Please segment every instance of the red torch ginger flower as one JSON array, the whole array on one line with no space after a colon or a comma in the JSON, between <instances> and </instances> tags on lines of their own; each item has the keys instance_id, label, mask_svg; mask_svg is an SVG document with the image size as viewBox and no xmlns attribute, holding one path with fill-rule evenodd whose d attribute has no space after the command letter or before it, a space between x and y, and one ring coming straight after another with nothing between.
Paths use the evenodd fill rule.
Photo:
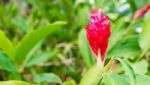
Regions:
<instances>
[{"instance_id":1,"label":"red torch ginger flower","mask_svg":"<svg viewBox=\"0 0 150 85\"><path fill-rule=\"evenodd\" d=\"M98 61L99 61L98 58L99 51L100 52L101 60L99 60L103 62L104 61L107 50L108 44L108 40L110 36L111 33L110 28L110 22L108 16L104 16L104 14L102 10L98 10L96 14L95 12L91 15L90 20L90 21L86 27L86 32L88 41L90 45L91 49L95 56L97 60Z\"/></svg>"},{"instance_id":2,"label":"red torch ginger flower","mask_svg":"<svg viewBox=\"0 0 150 85\"><path fill-rule=\"evenodd\" d=\"M135 15L134 16L135 21L136 20L145 15L150 9L150 4L149 4L144 7L136 11Z\"/></svg>"}]
</instances>

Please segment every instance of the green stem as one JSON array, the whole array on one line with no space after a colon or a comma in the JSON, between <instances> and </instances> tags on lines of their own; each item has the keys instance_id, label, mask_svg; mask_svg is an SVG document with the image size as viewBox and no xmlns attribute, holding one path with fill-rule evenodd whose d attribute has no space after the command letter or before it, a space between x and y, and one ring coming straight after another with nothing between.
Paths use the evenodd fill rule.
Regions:
<instances>
[{"instance_id":1,"label":"green stem","mask_svg":"<svg viewBox=\"0 0 150 85\"><path fill-rule=\"evenodd\" d=\"M111 64L113 61L114 57L112 57L110 61L109 59L109 61L105 66L100 73L100 77L98 79L96 83L96 85L101 85L103 77L105 74L106 73L108 72L111 66ZM95 84L94 83L94 85L95 85Z\"/></svg>"},{"instance_id":2,"label":"green stem","mask_svg":"<svg viewBox=\"0 0 150 85\"><path fill-rule=\"evenodd\" d=\"M127 0L127 1L129 4L133 12L135 12L137 9L136 5L135 0Z\"/></svg>"},{"instance_id":3,"label":"green stem","mask_svg":"<svg viewBox=\"0 0 150 85\"><path fill-rule=\"evenodd\" d=\"M143 51L140 55L135 61L136 62L140 61L143 57L146 52L147 51Z\"/></svg>"}]
</instances>

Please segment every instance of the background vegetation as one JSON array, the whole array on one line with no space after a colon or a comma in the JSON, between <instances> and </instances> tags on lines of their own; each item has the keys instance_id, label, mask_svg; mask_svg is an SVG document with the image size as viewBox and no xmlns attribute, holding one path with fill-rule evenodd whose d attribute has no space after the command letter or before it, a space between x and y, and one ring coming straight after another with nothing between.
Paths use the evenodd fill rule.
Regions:
<instances>
[{"instance_id":1,"label":"background vegetation","mask_svg":"<svg viewBox=\"0 0 150 85\"><path fill-rule=\"evenodd\" d=\"M106 59L106 63L113 56L120 58L126 59L133 69L136 74L136 80L138 85L149 85L150 83L150 30L150 12L146 13L146 15L139 19L133 22L133 18L134 14L137 10L150 3L150 0L0 0L0 81L1 79L0 85L32 85L25 82L28 82L35 84L48 85L74 85L78 84L83 85L91 85L91 82L94 82L98 76L98 71L95 65L96 61L92 55L89 46L87 42L84 28L88 22L92 10L97 9L103 9L106 15L108 15L111 21L112 27L111 25L112 34L109 43L108 53ZM130 85L130 79L134 81L134 76L126 64L124 60L120 60L121 64L123 61L123 66L117 61L113 61L112 67L110 71L103 79L103 85Z\"/></svg>"}]
</instances>

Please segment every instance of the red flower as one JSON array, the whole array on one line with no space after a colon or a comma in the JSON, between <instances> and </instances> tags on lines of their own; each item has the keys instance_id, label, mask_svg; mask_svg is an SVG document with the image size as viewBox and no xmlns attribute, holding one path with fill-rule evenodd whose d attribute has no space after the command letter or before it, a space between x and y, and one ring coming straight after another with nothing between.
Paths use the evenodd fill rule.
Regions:
<instances>
[{"instance_id":1,"label":"red flower","mask_svg":"<svg viewBox=\"0 0 150 85\"><path fill-rule=\"evenodd\" d=\"M102 10L98 10L97 13L93 13L91 17L90 18L90 23L88 23L88 25L86 27L86 32L88 41L93 52L96 58L99 59L97 58L98 54L98 51L100 51L101 55L101 61L104 61L106 52L107 52L108 43L108 39L109 39L111 33L110 28L110 22L108 18L108 16L104 16L104 14Z\"/></svg>"},{"instance_id":2,"label":"red flower","mask_svg":"<svg viewBox=\"0 0 150 85\"><path fill-rule=\"evenodd\" d=\"M137 19L138 19L146 14L150 9L150 4L149 4L144 7L136 11L136 12L134 16L135 21Z\"/></svg>"}]
</instances>

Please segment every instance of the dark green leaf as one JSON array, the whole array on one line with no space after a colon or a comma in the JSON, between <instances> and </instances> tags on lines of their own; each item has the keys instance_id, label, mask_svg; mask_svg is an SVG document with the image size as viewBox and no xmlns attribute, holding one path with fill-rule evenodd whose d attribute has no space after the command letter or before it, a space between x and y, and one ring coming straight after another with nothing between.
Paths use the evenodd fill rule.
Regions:
<instances>
[{"instance_id":1,"label":"dark green leaf","mask_svg":"<svg viewBox=\"0 0 150 85\"><path fill-rule=\"evenodd\" d=\"M140 52L140 48L138 44L138 37L136 36L132 36L124 40L121 41L123 42L121 42L116 45L110 50L108 52L107 58L109 58L113 56L120 57L125 57L133 60L135 58L140 55L141 51Z\"/></svg>"},{"instance_id":2,"label":"dark green leaf","mask_svg":"<svg viewBox=\"0 0 150 85\"><path fill-rule=\"evenodd\" d=\"M0 51L0 66L4 69L10 72L17 72L17 69L14 63L13 61L12 63L12 61L7 55Z\"/></svg>"},{"instance_id":3,"label":"dark green leaf","mask_svg":"<svg viewBox=\"0 0 150 85\"><path fill-rule=\"evenodd\" d=\"M26 67L28 67L32 66L36 64L42 63L48 60L48 59L53 57L57 52L55 51L45 51L47 52L43 52L34 56L30 58L26 64Z\"/></svg>"}]
</instances>

